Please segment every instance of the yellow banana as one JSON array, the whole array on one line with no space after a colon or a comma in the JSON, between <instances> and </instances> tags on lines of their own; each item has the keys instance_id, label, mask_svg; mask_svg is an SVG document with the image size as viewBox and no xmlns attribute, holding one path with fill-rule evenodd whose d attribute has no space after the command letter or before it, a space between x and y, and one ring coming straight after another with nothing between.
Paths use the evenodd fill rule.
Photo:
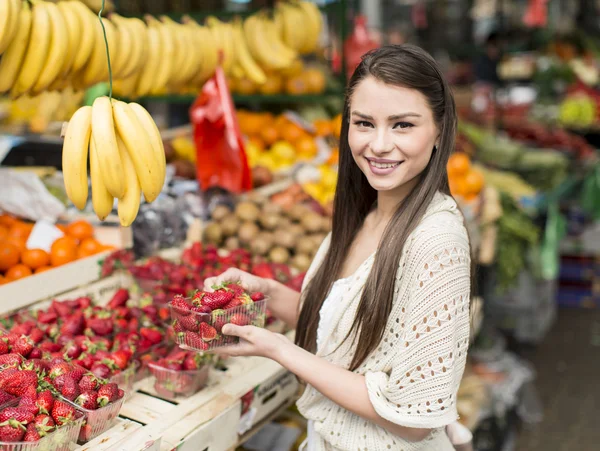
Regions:
<instances>
[{"instance_id":1,"label":"yellow banana","mask_svg":"<svg viewBox=\"0 0 600 451\"><path fill-rule=\"evenodd\" d=\"M0 93L8 92L14 84L24 59L28 44L31 31L32 14L28 3L25 3L22 10L20 12L17 33L8 47L0 60Z\"/></svg>"},{"instance_id":2,"label":"yellow banana","mask_svg":"<svg viewBox=\"0 0 600 451\"><path fill-rule=\"evenodd\" d=\"M160 179L161 170L160 165L153 154L153 148L149 137L146 133L142 125L129 105L121 101L113 100L113 108L116 128L124 142L135 167L142 191L147 202L151 202L155 200L161 192L164 181Z\"/></svg>"},{"instance_id":3,"label":"yellow banana","mask_svg":"<svg viewBox=\"0 0 600 451\"><path fill-rule=\"evenodd\" d=\"M33 93L39 93L46 89L57 77L62 71L64 59L68 58L68 50L69 44L67 26L60 10L55 3L46 2L46 7L50 18L51 28L51 38L49 51L45 63L33 88Z\"/></svg>"},{"instance_id":4,"label":"yellow banana","mask_svg":"<svg viewBox=\"0 0 600 451\"><path fill-rule=\"evenodd\" d=\"M253 58L259 62L261 66L267 69L280 70L289 67L292 63L293 59L286 55L275 51L271 46L265 25L255 14L247 18L244 22L244 36L251 54ZM271 34L276 30L272 29ZM276 39L280 41L278 37Z\"/></svg>"},{"instance_id":5,"label":"yellow banana","mask_svg":"<svg viewBox=\"0 0 600 451\"><path fill-rule=\"evenodd\" d=\"M298 5L281 2L277 4L276 14L281 22L282 39L284 44L288 47L298 52L305 47L310 28L306 26L305 20L303 12Z\"/></svg>"},{"instance_id":6,"label":"yellow banana","mask_svg":"<svg viewBox=\"0 0 600 451\"><path fill-rule=\"evenodd\" d=\"M59 2L58 6L63 16L67 27L68 43L68 51L64 56L62 70L59 79L63 79L71 72L77 51L80 45L80 41L84 33L87 34L87 30L84 32L83 24L81 22L78 14L73 8L73 2Z\"/></svg>"},{"instance_id":7,"label":"yellow banana","mask_svg":"<svg viewBox=\"0 0 600 451\"><path fill-rule=\"evenodd\" d=\"M24 60L15 84L11 93L13 97L17 97L26 93L31 89L36 82L46 60L51 40L50 17L44 2L33 4L32 13L32 23L30 36Z\"/></svg>"},{"instance_id":8,"label":"yellow banana","mask_svg":"<svg viewBox=\"0 0 600 451\"><path fill-rule=\"evenodd\" d=\"M95 99L92 108L92 139L97 149L99 166L105 185L109 192L113 197L120 198L124 195L125 189L123 166L120 157L116 140L115 121L113 118L113 110L110 99L106 95Z\"/></svg>"},{"instance_id":9,"label":"yellow banana","mask_svg":"<svg viewBox=\"0 0 600 451\"><path fill-rule=\"evenodd\" d=\"M301 8L306 18L306 22L309 26L310 30L307 34L307 38L305 42L305 46L300 50L301 53L306 54L311 53L316 51L318 47L323 25L321 12L315 3L308 1L300 1L296 4Z\"/></svg>"},{"instance_id":10,"label":"yellow banana","mask_svg":"<svg viewBox=\"0 0 600 451\"><path fill-rule=\"evenodd\" d=\"M136 72L130 76L124 79L117 80L113 80L113 93L118 97L122 97L133 98L137 97L136 87L138 83L140 76L140 72Z\"/></svg>"},{"instance_id":11,"label":"yellow banana","mask_svg":"<svg viewBox=\"0 0 600 451\"><path fill-rule=\"evenodd\" d=\"M235 57L233 46L231 39L231 34L226 24L222 22L217 18L212 16L206 18L206 23L213 35L221 53L221 58L220 63L226 74L229 74L234 63Z\"/></svg>"},{"instance_id":12,"label":"yellow banana","mask_svg":"<svg viewBox=\"0 0 600 451\"><path fill-rule=\"evenodd\" d=\"M95 145L93 139L90 142L89 154L90 162L90 175L92 191L92 206L98 218L102 221L111 213L114 203L114 198L105 186L99 161L99 156Z\"/></svg>"},{"instance_id":13,"label":"yellow banana","mask_svg":"<svg viewBox=\"0 0 600 451\"><path fill-rule=\"evenodd\" d=\"M157 182L162 188L166 175L166 158L162 138L159 130L149 112L139 104L131 101L128 105L135 115L149 139L151 145L153 157L158 164Z\"/></svg>"},{"instance_id":14,"label":"yellow banana","mask_svg":"<svg viewBox=\"0 0 600 451\"><path fill-rule=\"evenodd\" d=\"M167 16L162 15L160 19L163 25L171 36L174 43L174 57L172 67L171 65L172 71L169 80L169 84L174 87L177 87L183 84L184 78L189 70L189 66L194 52L188 46L189 42L187 38L181 31L181 25Z\"/></svg>"},{"instance_id":15,"label":"yellow banana","mask_svg":"<svg viewBox=\"0 0 600 451\"><path fill-rule=\"evenodd\" d=\"M289 61L293 61L298 55L295 50L284 43L279 35L275 24L272 20L265 16L259 16L259 23L264 30L267 41L268 47L273 51Z\"/></svg>"},{"instance_id":16,"label":"yellow banana","mask_svg":"<svg viewBox=\"0 0 600 451\"><path fill-rule=\"evenodd\" d=\"M148 26L156 28L159 33L161 45L161 62L159 65L156 77L151 92L153 94L158 94L162 93L169 83L175 64L175 44L167 26L163 24L153 17L151 16L147 16Z\"/></svg>"},{"instance_id":17,"label":"yellow banana","mask_svg":"<svg viewBox=\"0 0 600 451\"><path fill-rule=\"evenodd\" d=\"M141 190L139 181L133 164L125 145L120 136L117 135L117 142L125 174L125 193L123 197L118 200L118 214L121 226L128 227L132 224L138 214L141 197Z\"/></svg>"},{"instance_id":18,"label":"yellow banana","mask_svg":"<svg viewBox=\"0 0 600 451\"><path fill-rule=\"evenodd\" d=\"M95 32L95 28L98 21L87 7L78 1L70 1L65 3L70 4L72 9L78 16L83 31L80 36L77 42L77 47L73 62L72 71L76 72L82 69L87 64L93 50L96 39L98 35Z\"/></svg>"},{"instance_id":19,"label":"yellow banana","mask_svg":"<svg viewBox=\"0 0 600 451\"><path fill-rule=\"evenodd\" d=\"M235 46L237 54L237 60L245 75L256 84L260 85L266 83L266 75L260 66L255 61L252 57L246 43L240 22L235 22L233 29Z\"/></svg>"},{"instance_id":20,"label":"yellow banana","mask_svg":"<svg viewBox=\"0 0 600 451\"><path fill-rule=\"evenodd\" d=\"M21 0L0 0L0 54L4 53L12 41L16 34L19 23L19 12L21 9Z\"/></svg>"},{"instance_id":21,"label":"yellow banana","mask_svg":"<svg viewBox=\"0 0 600 451\"><path fill-rule=\"evenodd\" d=\"M148 45L148 58L146 62L142 67L139 79L137 83L137 95L141 97L149 94L152 90L156 83L160 65L162 61L162 44L158 29L155 27L148 27L146 30Z\"/></svg>"},{"instance_id":22,"label":"yellow banana","mask_svg":"<svg viewBox=\"0 0 600 451\"><path fill-rule=\"evenodd\" d=\"M92 107L88 106L84 106L77 110L70 120L67 128L62 151L62 167L65 187L67 195L73 204L80 210L84 209L87 203L88 193L87 163L91 132Z\"/></svg>"},{"instance_id":23,"label":"yellow banana","mask_svg":"<svg viewBox=\"0 0 600 451\"><path fill-rule=\"evenodd\" d=\"M134 49L131 58L127 62L124 69L123 79L129 78L135 73L140 71L142 67L146 64L146 60L148 51L148 42L146 28L144 22L137 18L132 18L126 19L118 16L118 22L116 17L115 21L119 28L124 27L128 27L133 41Z\"/></svg>"},{"instance_id":24,"label":"yellow banana","mask_svg":"<svg viewBox=\"0 0 600 451\"><path fill-rule=\"evenodd\" d=\"M111 55L112 70L114 78L124 78L128 75L126 71L127 67L136 51L137 44L129 28L123 21L119 27L119 22L116 18L117 14L111 13L110 18L110 22L113 28L118 44L118 50L114 56Z\"/></svg>"},{"instance_id":25,"label":"yellow banana","mask_svg":"<svg viewBox=\"0 0 600 451\"><path fill-rule=\"evenodd\" d=\"M193 35L196 43L194 48L201 49L202 53L202 63L200 71L198 72L190 82L191 85L197 87L201 86L205 81L213 75L219 60L219 50L218 45L213 35L209 29L200 25L188 16L183 17L184 24L193 31Z\"/></svg>"},{"instance_id":26,"label":"yellow banana","mask_svg":"<svg viewBox=\"0 0 600 451\"><path fill-rule=\"evenodd\" d=\"M94 41L92 50L89 59L82 69L81 82L84 87L88 87L102 81L108 80L108 63L106 53L106 48L101 24L98 20L94 20L90 25L89 33L94 35ZM114 54L110 53L111 63L114 59ZM110 30L107 28L107 39L109 36Z\"/></svg>"}]
</instances>

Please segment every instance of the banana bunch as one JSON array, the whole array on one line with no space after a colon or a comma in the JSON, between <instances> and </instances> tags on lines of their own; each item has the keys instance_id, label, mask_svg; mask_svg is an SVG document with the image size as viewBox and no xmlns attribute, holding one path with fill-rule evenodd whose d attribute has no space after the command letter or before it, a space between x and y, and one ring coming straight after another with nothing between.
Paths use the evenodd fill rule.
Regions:
<instances>
[{"instance_id":1,"label":"banana bunch","mask_svg":"<svg viewBox=\"0 0 600 451\"><path fill-rule=\"evenodd\" d=\"M87 162L89 154L93 209L99 219L104 220L112 210L115 197L118 201L118 215L122 226L127 227L132 224L138 213L142 192L147 203L157 198L163 187L166 171L165 155L160 133L149 113L138 103L127 103L106 97L98 97L91 106L85 106L76 111L67 127L63 149L63 170L66 192L69 198L77 208L83 209L87 203L88 197Z\"/></svg>"},{"instance_id":2,"label":"banana bunch","mask_svg":"<svg viewBox=\"0 0 600 451\"><path fill-rule=\"evenodd\" d=\"M301 54L308 54L317 50L322 28L322 17L318 8L313 2L303 1L290 1L288 2L278 2L276 6L275 17L275 23L285 45L297 52Z\"/></svg>"},{"instance_id":3,"label":"banana bunch","mask_svg":"<svg viewBox=\"0 0 600 451\"><path fill-rule=\"evenodd\" d=\"M20 22L20 11L22 7L22 3L21 0L0 0L0 55L5 52L7 48L15 36L18 30Z\"/></svg>"}]
</instances>

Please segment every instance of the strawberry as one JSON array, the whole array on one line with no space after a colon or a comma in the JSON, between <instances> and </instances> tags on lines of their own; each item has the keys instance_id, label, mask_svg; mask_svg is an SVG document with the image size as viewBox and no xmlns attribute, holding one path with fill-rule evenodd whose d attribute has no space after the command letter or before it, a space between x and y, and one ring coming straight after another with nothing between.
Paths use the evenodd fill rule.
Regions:
<instances>
[{"instance_id":1,"label":"strawberry","mask_svg":"<svg viewBox=\"0 0 600 451\"><path fill-rule=\"evenodd\" d=\"M2 423L0 427L0 441L5 442L18 442L22 440L24 436L26 428L22 424L15 420L9 420L6 424Z\"/></svg>"},{"instance_id":2,"label":"strawberry","mask_svg":"<svg viewBox=\"0 0 600 451\"><path fill-rule=\"evenodd\" d=\"M142 327L139 332L141 337L145 338L154 344L157 344L161 342L163 338L163 335L160 330L156 329L157 328Z\"/></svg>"},{"instance_id":3,"label":"strawberry","mask_svg":"<svg viewBox=\"0 0 600 451\"><path fill-rule=\"evenodd\" d=\"M9 346L13 346L16 341L20 338L20 335L16 333L12 332L8 332L10 333L4 335L2 338L4 341L8 342Z\"/></svg>"},{"instance_id":4,"label":"strawberry","mask_svg":"<svg viewBox=\"0 0 600 451\"><path fill-rule=\"evenodd\" d=\"M111 370L105 363L95 362L90 371L97 377L103 379L104 379L108 378L111 374Z\"/></svg>"},{"instance_id":5,"label":"strawberry","mask_svg":"<svg viewBox=\"0 0 600 451\"><path fill-rule=\"evenodd\" d=\"M37 405L35 395L33 399L29 397L22 397L19 402L18 407L27 411L36 416L39 412L39 406Z\"/></svg>"},{"instance_id":6,"label":"strawberry","mask_svg":"<svg viewBox=\"0 0 600 451\"><path fill-rule=\"evenodd\" d=\"M79 386L80 388L83 392L88 391L96 390L98 387L99 383L98 378L94 375L89 373L85 375L84 375L82 379L79 381Z\"/></svg>"},{"instance_id":7,"label":"strawberry","mask_svg":"<svg viewBox=\"0 0 600 451\"><path fill-rule=\"evenodd\" d=\"M207 342L211 341L215 339L217 335L217 332L215 328L206 323L201 323L200 326L200 335L203 341Z\"/></svg>"},{"instance_id":8,"label":"strawberry","mask_svg":"<svg viewBox=\"0 0 600 451\"><path fill-rule=\"evenodd\" d=\"M224 289L220 289L210 293L205 294L201 301L202 305L208 306L211 310L220 309L228 303L234 298L234 293L231 291L225 291Z\"/></svg>"},{"instance_id":9,"label":"strawberry","mask_svg":"<svg viewBox=\"0 0 600 451\"><path fill-rule=\"evenodd\" d=\"M91 368L94 363L94 361L93 357L89 354L83 354L81 355L80 355L79 359L75 361L76 364L88 370Z\"/></svg>"},{"instance_id":10,"label":"strawberry","mask_svg":"<svg viewBox=\"0 0 600 451\"><path fill-rule=\"evenodd\" d=\"M60 391L62 395L68 400L73 401L80 394L80 390L76 381L67 375L63 385Z\"/></svg>"},{"instance_id":11,"label":"strawberry","mask_svg":"<svg viewBox=\"0 0 600 451\"><path fill-rule=\"evenodd\" d=\"M236 297L229 302L229 303L222 307L226 310L233 308L234 308L244 304L243 303L240 297Z\"/></svg>"},{"instance_id":12,"label":"strawberry","mask_svg":"<svg viewBox=\"0 0 600 451\"><path fill-rule=\"evenodd\" d=\"M40 434L40 435L44 436L49 433L53 432L56 427L55 421L47 414L38 414L34 419L33 423Z\"/></svg>"},{"instance_id":13,"label":"strawberry","mask_svg":"<svg viewBox=\"0 0 600 451\"><path fill-rule=\"evenodd\" d=\"M119 350L114 352L113 352L110 358L119 369L123 370L127 367L132 356L132 352L125 350Z\"/></svg>"},{"instance_id":14,"label":"strawberry","mask_svg":"<svg viewBox=\"0 0 600 451\"><path fill-rule=\"evenodd\" d=\"M39 311L37 317L37 322L41 324L51 324L55 323L58 317L57 313L52 311Z\"/></svg>"},{"instance_id":15,"label":"strawberry","mask_svg":"<svg viewBox=\"0 0 600 451\"><path fill-rule=\"evenodd\" d=\"M192 331L197 331L198 329L198 321L196 315L190 315L186 316L183 316L179 318L178 323L180 327L181 328L185 330Z\"/></svg>"},{"instance_id":16,"label":"strawberry","mask_svg":"<svg viewBox=\"0 0 600 451\"><path fill-rule=\"evenodd\" d=\"M56 400L52 409L51 414L52 418L57 425L62 425L70 422L74 420L75 416L75 408L66 403L60 400Z\"/></svg>"},{"instance_id":17,"label":"strawberry","mask_svg":"<svg viewBox=\"0 0 600 451\"><path fill-rule=\"evenodd\" d=\"M93 318L88 320L87 325L96 335L101 336L107 336L113 333L113 323L111 318L105 315L110 315L107 313L102 313Z\"/></svg>"},{"instance_id":18,"label":"strawberry","mask_svg":"<svg viewBox=\"0 0 600 451\"><path fill-rule=\"evenodd\" d=\"M7 407L0 412L0 423L13 419L23 424L26 424L34 420L35 415L24 408L20 407Z\"/></svg>"},{"instance_id":19,"label":"strawberry","mask_svg":"<svg viewBox=\"0 0 600 451\"><path fill-rule=\"evenodd\" d=\"M3 355L8 353L9 351L9 347L8 342L3 339L0 339L0 355Z\"/></svg>"},{"instance_id":20,"label":"strawberry","mask_svg":"<svg viewBox=\"0 0 600 451\"><path fill-rule=\"evenodd\" d=\"M30 332L29 337L32 341L35 344L39 344L45 337L45 332L38 328L35 328Z\"/></svg>"},{"instance_id":21,"label":"strawberry","mask_svg":"<svg viewBox=\"0 0 600 451\"><path fill-rule=\"evenodd\" d=\"M16 366L20 365L23 361L23 357L19 354L15 353L10 353L8 354L0 355L0 367L12 366Z\"/></svg>"},{"instance_id":22,"label":"strawberry","mask_svg":"<svg viewBox=\"0 0 600 451\"><path fill-rule=\"evenodd\" d=\"M118 399L119 399L123 398L125 393L124 390L120 389L118 389L117 398Z\"/></svg>"},{"instance_id":23,"label":"strawberry","mask_svg":"<svg viewBox=\"0 0 600 451\"><path fill-rule=\"evenodd\" d=\"M71 316L67 318L61 327L60 330L61 335L66 336L74 336L79 335L84 332L85 326L85 320L82 312L76 312Z\"/></svg>"},{"instance_id":24,"label":"strawberry","mask_svg":"<svg viewBox=\"0 0 600 451\"><path fill-rule=\"evenodd\" d=\"M175 319L172 324L175 333L180 333L185 331L179 320Z\"/></svg>"},{"instance_id":25,"label":"strawberry","mask_svg":"<svg viewBox=\"0 0 600 451\"><path fill-rule=\"evenodd\" d=\"M74 368L68 373L67 374L77 383L81 380L84 375L87 374L87 370L83 368L78 365L74 365Z\"/></svg>"},{"instance_id":26,"label":"strawberry","mask_svg":"<svg viewBox=\"0 0 600 451\"><path fill-rule=\"evenodd\" d=\"M192 311L202 314L210 314L212 313L212 309L209 307L205 305L199 305L201 306L196 306L192 308Z\"/></svg>"},{"instance_id":27,"label":"strawberry","mask_svg":"<svg viewBox=\"0 0 600 451\"><path fill-rule=\"evenodd\" d=\"M107 305L108 309L114 309L121 306L125 305L129 299L129 290L121 288L116 291L111 299Z\"/></svg>"},{"instance_id":28,"label":"strawberry","mask_svg":"<svg viewBox=\"0 0 600 451\"><path fill-rule=\"evenodd\" d=\"M79 434L79 442L84 442L88 441L91 437L93 431L91 425L87 423L84 423L81 428Z\"/></svg>"},{"instance_id":29,"label":"strawberry","mask_svg":"<svg viewBox=\"0 0 600 451\"><path fill-rule=\"evenodd\" d=\"M245 326L249 324L251 324L247 315L238 313L231 316L230 320L229 318L229 323L240 326Z\"/></svg>"},{"instance_id":30,"label":"strawberry","mask_svg":"<svg viewBox=\"0 0 600 451\"><path fill-rule=\"evenodd\" d=\"M22 440L25 442L35 442L41 439L41 436L36 427L35 424L31 423L26 426L26 431Z\"/></svg>"},{"instance_id":31,"label":"strawberry","mask_svg":"<svg viewBox=\"0 0 600 451\"><path fill-rule=\"evenodd\" d=\"M72 312L71 308L67 305L64 303L54 300L53 299L50 309L52 309L58 316L63 318L69 316Z\"/></svg>"},{"instance_id":32,"label":"strawberry","mask_svg":"<svg viewBox=\"0 0 600 451\"><path fill-rule=\"evenodd\" d=\"M201 355L197 353L187 353L186 357L183 363L183 369L186 370L195 370L201 367L202 366L201 359Z\"/></svg>"},{"instance_id":33,"label":"strawberry","mask_svg":"<svg viewBox=\"0 0 600 451\"><path fill-rule=\"evenodd\" d=\"M12 395L2 390L0 390L0 405L4 404L9 401L14 399L15 397Z\"/></svg>"},{"instance_id":34,"label":"strawberry","mask_svg":"<svg viewBox=\"0 0 600 451\"><path fill-rule=\"evenodd\" d=\"M259 292L255 292L250 295L252 301L257 302L265 299L265 297L263 293Z\"/></svg>"},{"instance_id":35,"label":"strawberry","mask_svg":"<svg viewBox=\"0 0 600 451\"><path fill-rule=\"evenodd\" d=\"M85 409L92 410L96 410L98 407L98 392L91 390L87 390L89 391L84 391L75 399L75 403L79 405Z\"/></svg>"},{"instance_id":36,"label":"strawberry","mask_svg":"<svg viewBox=\"0 0 600 451\"><path fill-rule=\"evenodd\" d=\"M119 389L116 383L108 383L102 386L101 386L97 393L98 393L98 399L97 401L99 406L102 407L119 399L118 396L118 391Z\"/></svg>"},{"instance_id":37,"label":"strawberry","mask_svg":"<svg viewBox=\"0 0 600 451\"><path fill-rule=\"evenodd\" d=\"M227 315L225 311L223 310L216 310L212 312L212 323L214 328L216 329L217 333L221 333L222 327L227 323L226 319Z\"/></svg>"},{"instance_id":38,"label":"strawberry","mask_svg":"<svg viewBox=\"0 0 600 451\"><path fill-rule=\"evenodd\" d=\"M56 378L65 374L69 372L73 369L71 365L64 361L60 362L58 362L50 367L49 376L52 379L56 379Z\"/></svg>"},{"instance_id":39,"label":"strawberry","mask_svg":"<svg viewBox=\"0 0 600 451\"><path fill-rule=\"evenodd\" d=\"M79 305L75 308L83 309L86 309L90 307L92 302L91 298L90 298L86 296L84 297L80 297L74 301Z\"/></svg>"},{"instance_id":40,"label":"strawberry","mask_svg":"<svg viewBox=\"0 0 600 451\"><path fill-rule=\"evenodd\" d=\"M183 316L189 315L191 311L191 306L182 295L175 295L171 303L171 307L178 315Z\"/></svg>"},{"instance_id":41,"label":"strawberry","mask_svg":"<svg viewBox=\"0 0 600 451\"><path fill-rule=\"evenodd\" d=\"M30 359L40 359L43 357L43 353L41 349L39 348L33 348L28 357Z\"/></svg>"},{"instance_id":42,"label":"strawberry","mask_svg":"<svg viewBox=\"0 0 600 451\"><path fill-rule=\"evenodd\" d=\"M51 412L54 404L54 398L52 394L49 390L44 390L38 394L36 402L38 406L41 413L47 414Z\"/></svg>"},{"instance_id":43,"label":"strawberry","mask_svg":"<svg viewBox=\"0 0 600 451\"><path fill-rule=\"evenodd\" d=\"M17 396L21 396L26 391L27 387L32 386L36 386L38 381L37 372L30 370L21 370L11 375L10 379L6 379L2 381L2 385L0 388L10 394Z\"/></svg>"},{"instance_id":44,"label":"strawberry","mask_svg":"<svg viewBox=\"0 0 600 451\"><path fill-rule=\"evenodd\" d=\"M61 350L62 348L59 344L51 342L44 342L40 344L39 349L40 349L44 352L57 352Z\"/></svg>"},{"instance_id":45,"label":"strawberry","mask_svg":"<svg viewBox=\"0 0 600 451\"><path fill-rule=\"evenodd\" d=\"M252 274L253 274L259 277L269 279L275 279L275 273L271 266L267 263L259 263L255 265L254 265L252 269Z\"/></svg>"},{"instance_id":46,"label":"strawberry","mask_svg":"<svg viewBox=\"0 0 600 451\"><path fill-rule=\"evenodd\" d=\"M204 342L199 334L192 332L187 331L183 334L182 338L185 345L189 346L196 349L203 350L207 350L209 346L208 347L208 343ZM205 322L201 324L206 324Z\"/></svg>"}]
</instances>

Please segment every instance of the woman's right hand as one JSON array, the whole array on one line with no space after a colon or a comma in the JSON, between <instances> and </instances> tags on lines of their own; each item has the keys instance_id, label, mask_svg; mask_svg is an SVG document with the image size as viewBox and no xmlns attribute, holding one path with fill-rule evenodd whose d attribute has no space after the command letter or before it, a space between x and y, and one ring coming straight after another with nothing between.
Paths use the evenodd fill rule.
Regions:
<instances>
[{"instance_id":1,"label":"woman's right hand","mask_svg":"<svg viewBox=\"0 0 600 451\"><path fill-rule=\"evenodd\" d=\"M239 282L246 291L251 292L260 292L267 296L269 295L271 284L269 280L256 276L235 268L230 268L220 275L216 277L212 277L205 280L204 285L204 291L213 291L213 286L218 286L230 282Z\"/></svg>"}]
</instances>

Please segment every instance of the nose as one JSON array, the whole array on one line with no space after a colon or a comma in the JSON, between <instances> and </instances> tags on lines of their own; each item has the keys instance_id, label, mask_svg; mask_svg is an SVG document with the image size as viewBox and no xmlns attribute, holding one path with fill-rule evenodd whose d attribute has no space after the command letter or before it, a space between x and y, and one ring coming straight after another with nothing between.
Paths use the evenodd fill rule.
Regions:
<instances>
[{"instance_id":1,"label":"nose","mask_svg":"<svg viewBox=\"0 0 600 451\"><path fill-rule=\"evenodd\" d=\"M370 144L370 148L373 153L377 155L381 155L386 154L392 151L394 147L393 141L390 132L385 128L381 128L377 130L376 134Z\"/></svg>"}]
</instances>

